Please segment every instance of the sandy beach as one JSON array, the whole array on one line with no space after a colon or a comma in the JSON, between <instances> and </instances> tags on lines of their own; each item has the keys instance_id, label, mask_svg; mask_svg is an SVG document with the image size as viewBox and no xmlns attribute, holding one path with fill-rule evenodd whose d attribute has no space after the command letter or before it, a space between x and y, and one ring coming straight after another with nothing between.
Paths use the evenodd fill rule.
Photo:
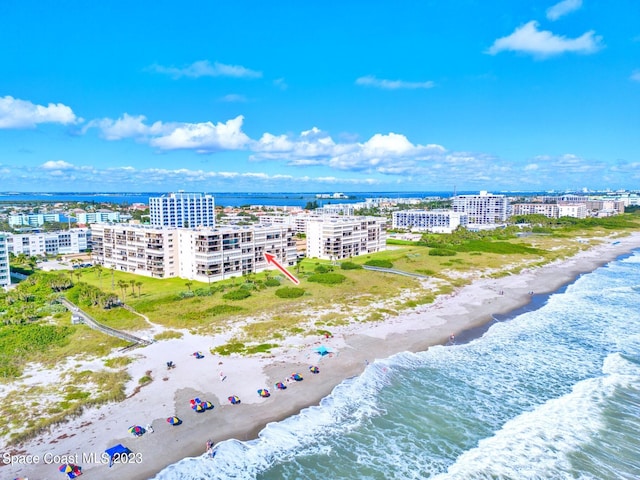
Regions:
<instances>
[{"instance_id":1,"label":"sandy beach","mask_svg":"<svg viewBox=\"0 0 640 480\"><path fill-rule=\"evenodd\" d=\"M270 355L246 357L210 355L210 347L223 343L226 339L185 334L183 338L159 342L126 353L136 359L127 367L131 378L136 380L148 373L154 380L140 389L133 380L127 388L128 398L122 402L87 410L79 417L51 428L50 432L16 447L1 446L0 455L0 478L58 479L63 477L57 467L62 463L76 463L82 467L84 479L116 479L145 480L151 478L166 466L187 457L204 454L207 440L218 442L231 438L252 440L267 423L281 420L311 405L316 405L342 381L362 372L368 363L404 351L423 351L431 346L448 343L450 337L492 321L494 314L505 314L531 302L532 294L550 293L571 282L580 274L589 272L623 254L640 247L640 232L629 236L606 240L602 244L564 260L497 279L479 279L449 295L439 297L435 302L373 323L358 323L334 329L332 338L308 338L289 339L288 346L274 350ZM130 462L109 466L102 457L104 449L120 443L134 452ZM213 409L198 414L191 409L190 400L195 398L213 403ZM305 378L300 382L290 382L286 390L277 390L273 384L283 381L296 371ZM127 432L131 425L149 426L153 429L138 438ZM178 426L171 426L165 419L176 414L184 422ZM314 349L325 345L332 353L321 357ZM256 393L262 387L272 392L270 398L262 398ZM240 405L231 405L227 399L235 394L242 400ZM36 381L38 374L33 370L24 381ZM24 455L8 466L9 455ZM320 374L309 373L310 365L319 366ZM197 360L192 354L201 351L205 357ZM166 362L171 360L177 365L168 370ZM74 368L90 368L90 363Z\"/></svg>"}]
</instances>

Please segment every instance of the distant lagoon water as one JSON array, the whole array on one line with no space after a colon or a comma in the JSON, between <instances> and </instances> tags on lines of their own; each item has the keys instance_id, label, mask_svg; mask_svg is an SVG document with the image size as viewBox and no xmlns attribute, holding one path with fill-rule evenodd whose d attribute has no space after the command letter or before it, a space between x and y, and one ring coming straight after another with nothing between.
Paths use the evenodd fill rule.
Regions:
<instances>
[{"instance_id":1,"label":"distant lagoon water","mask_svg":"<svg viewBox=\"0 0 640 480\"><path fill-rule=\"evenodd\" d=\"M448 198L452 196L452 192L419 191L421 192L344 192L349 198L344 199L332 198L317 198L315 193L288 193L284 192L262 193L241 192L237 193L225 193L207 192L215 197L216 205L225 206L260 205L271 206L295 206L304 207L308 202L317 201L320 206L329 204L361 202L368 198L416 198L435 197ZM5 203L33 201L38 202L86 202L124 204L142 203L147 205L150 197L158 197L167 193L161 192L123 193L54 192L0 192L0 202ZM458 192L458 194L478 193L477 191L465 192ZM317 192L331 194L334 192ZM519 192L510 192L511 195ZM532 191L525 194L531 195Z\"/></svg>"}]
</instances>

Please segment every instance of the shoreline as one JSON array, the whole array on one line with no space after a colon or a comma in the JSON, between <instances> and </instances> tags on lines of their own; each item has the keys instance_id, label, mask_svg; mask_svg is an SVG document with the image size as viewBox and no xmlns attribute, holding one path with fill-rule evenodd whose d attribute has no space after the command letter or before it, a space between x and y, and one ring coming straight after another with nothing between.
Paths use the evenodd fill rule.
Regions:
<instances>
[{"instance_id":1,"label":"shoreline","mask_svg":"<svg viewBox=\"0 0 640 480\"><path fill-rule=\"evenodd\" d=\"M362 373L368 363L405 351L416 352L447 343L451 334L455 333L456 343L464 343L480 336L492 325L496 315L512 318L533 303L534 309L542 306L550 296L571 284L581 275L592 271L640 247L640 232L616 239L615 245L609 240L567 259L497 279L479 279L449 295L438 298L435 302L378 322L351 325L336 329L333 338L307 341L296 350L292 348L265 357L222 357L206 354L204 359L187 358L195 350L209 351L205 345L211 338L192 336L176 341L165 341L135 351L134 372L153 371L154 382L122 402L92 409L62 425L53 426L46 438L33 439L12 450L32 455L78 455L86 479L115 479L146 480L152 478L167 466L184 458L203 455L208 439L218 443L225 439L252 440L270 422L279 421L298 413L304 408L318 404L341 382ZM139 460L127 465L117 464L111 468L101 463L82 463L83 454L94 452L101 454L105 449L120 442L139 455ZM2 477L26 476L43 479L59 478L58 465L41 463L0 466ZM188 400L196 396L213 402L215 409L202 413L192 413ZM272 385L297 371L303 375L304 380L283 391L276 390ZM145 425L151 421L154 431L136 439L126 433L131 424ZM170 427L164 419L175 414L185 422L182 426ZM162 368L169 353L175 357L177 367L170 371ZM335 353L322 357L312 350L319 345L325 345ZM271 393L271 398L259 398L255 389L267 387ZM233 394L240 395L242 405L230 405L226 397ZM308 369L309 365L319 365L320 373L312 376ZM224 369L227 378L221 382L219 374Z\"/></svg>"}]
</instances>

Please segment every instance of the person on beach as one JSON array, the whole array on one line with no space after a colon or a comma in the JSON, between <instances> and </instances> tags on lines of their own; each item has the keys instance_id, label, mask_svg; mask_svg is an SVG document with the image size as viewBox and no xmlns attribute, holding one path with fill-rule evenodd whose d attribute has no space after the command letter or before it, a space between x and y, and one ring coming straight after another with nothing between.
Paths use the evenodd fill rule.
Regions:
<instances>
[{"instance_id":1,"label":"person on beach","mask_svg":"<svg viewBox=\"0 0 640 480\"><path fill-rule=\"evenodd\" d=\"M210 440L209 439L206 443L206 453L211 457L215 456L214 455L213 449L214 443Z\"/></svg>"},{"instance_id":2,"label":"person on beach","mask_svg":"<svg viewBox=\"0 0 640 480\"><path fill-rule=\"evenodd\" d=\"M153 426L149 423L148 425L147 423L146 429L148 432L153 433L154 431Z\"/></svg>"}]
</instances>

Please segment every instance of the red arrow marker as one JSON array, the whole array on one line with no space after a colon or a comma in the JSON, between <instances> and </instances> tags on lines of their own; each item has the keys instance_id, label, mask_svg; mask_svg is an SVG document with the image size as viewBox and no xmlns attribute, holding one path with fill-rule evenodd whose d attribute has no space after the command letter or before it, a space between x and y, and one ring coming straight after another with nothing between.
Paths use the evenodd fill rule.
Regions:
<instances>
[{"instance_id":1,"label":"red arrow marker","mask_svg":"<svg viewBox=\"0 0 640 480\"><path fill-rule=\"evenodd\" d=\"M264 257L269 264L272 264L288 277L293 283L297 285L300 283L298 279L285 269L285 267L280 264L275 258L275 256L269 253L264 253Z\"/></svg>"}]
</instances>

